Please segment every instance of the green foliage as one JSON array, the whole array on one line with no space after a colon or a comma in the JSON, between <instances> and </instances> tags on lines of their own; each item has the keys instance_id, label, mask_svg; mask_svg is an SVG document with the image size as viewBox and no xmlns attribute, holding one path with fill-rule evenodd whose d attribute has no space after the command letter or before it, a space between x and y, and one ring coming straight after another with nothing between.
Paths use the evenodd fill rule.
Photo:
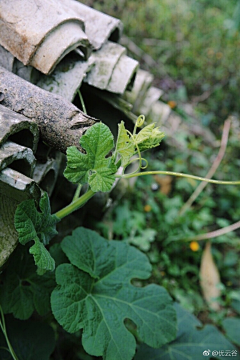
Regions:
<instances>
[{"instance_id":1,"label":"green foliage","mask_svg":"<svg viewBox=\"0 0 240 360\"><path fill-rule=\"evenodd\" d=\"M119 132L115 148L112 134L106 125L98 123L91 127L82 138L80 142L86 153L82 153L76 148L72 147L68 150L65 176L72 181L81 184L88 183L91 189L79 197L78 189L70 204L52 216L48 197L46 193L41 198L38 211L33 201L27 200L18 206L15 216L15 225L21 244L11 257L5 269L1 274L0 289L1 328L11 354L16 357L4 325L4 313L23 320L27 319L36 312L54 326L59 350L62 337L73 345L72 354L73 358L92 359L88 354L110 360L133 359L138 342L148 344L147 350L141 345L136 357L148 350L150 359L152 354L168 356L181 346L183 359L198 348L202 351L203 346L224 345L230 349L234 348L214 327L208 326L201 330L195 329L200 323L177 307L179 326L179 335L176 341L176 313L167 290L186 307L192 310L196 310L196 302L201 303L201 297L197 293L198 268L199 254L186 253L186 244L178 239L179 235L189 236L199 231L214 220L207 208L201 208L201 200L197 215L194 209L189 209L185 217L179 215L185 200L180 196L169 197L163 192L151 192L152 178L147 177L136 186L137 192L114 211L115 222L112 227L114 237L123 241L107 241L95 232L82 228L77 228L59 244L54 244L48 251L45 247L56 233L56 223L61 219L83 205L98 191L110 191L116 178L129 178L140 173L124 174L125 168L133 161L132 157L137 154L138 170L143 169L141 151L158 146L164 134L152 124L137 131L143 125L144 117L139 116L132 134L125 127L123 121L119 126ZM237 258L224 254L223 265L226 269L233 265L237 267ZM191 191L193 186L190 181L188 187L180 180L175 187L175 192L181 189L183 194ZM157 160L152 162L153 171L158 166L165 168L170 163ZM225 296L225 302L232 303L238 301L238 297L232 293ZM153 275L150 280L152 267L146 255L128 244L133 244L147 253L153 265ZM183 171L187 159L177 162L178 169ZM198 166L205 167L205 157L198 158ZM221 225L229 224L220 216L216 222ZM189 279L193 280L197 291L189 286ZM175 286L173 279L177 279L182 287ZM43 273L47 270L55 270L55 261L57 265L56 272ZM198 145L198 141L192 142L191 149ZM32 239L35 243L29 250L29 243ZM160 283L165 287L153 284L153 281ZM122 174L117 173L121 165ZM47 350L53 346L51 340ZM21 359L22 353L16 349ZM31 348L29 358L33 357ZM42 358L49 357L46 352ZM217 321L221 323L222 316Z\"/></svg>"},{"instance_id":2,"label":"green foliage","mask_svg":"<svg viewBox=\"0 0 240 360\"><path fill-rule=\"evenodd\" d=\"M148 149L159 146L161 141L164 137L164 133L159 130L155 125L156 124L152 123L144 127L138 134L134 136L134 141L136 145L138 145L140 152L142 152Z\"/></svg>"},{"instance_id":3,"label":"green foliage","mask_svg":"<svg viewBox=\"0 0 240 360\"><path fill-rule=\"evenodd\" d=\"M59 220L55 215L51 215L51 210L49 200L47 193L44 193L39 202L40 212L37 211L34 200L27 200L19 204L15 213L14 224L19 236L19 242L24 245L33 240L34 240L35 244L28 250L33 256L36 264L38 268L38 274L44 274L48 270L53 271L55 267L54 260L46 249L44 245L48 245L50 240L53 236L57 234L56 228L56 224Z\"/></svg>"},{"instance_id":4,"label":"green foliage","mask_svg":"<svg viewBox=\"0 0 240 360\"><path fill-rule=\"evenodd\" d=\"M154 229L147 227L147 223L143 211L131 210L129 201L125 200L124 202L117 207L113 213L114 219L112 226L113 234L114 238L120 238L136 246L143 251L149 251L151 244L155 239L158 232Z\"/></svg>"},{"instance_id":5,"label":"green foliage","mask_svg":"<svg viewBox=\"0 0 240 360\"><path fill-rule=\"evenodd\" d=\"M48 196L45 192L40 200L39 205L41 212L37 211L34 200L27 200L21 203L17 208L14 219L15 227L19 235L19 242L24 245L33 239L35 243L28 251L33 255L37 269L38 274L42 275L48 270L53 271L55 268L55 263L49 252L45 247L53 236L57 234L56 227L56 223L62 218L68 215L80 207L98 191L106 192L110 191L116 178L116 173L120 165L125 167L131 162L131 158L137 151L139 155L140 169L141 165L141 156L139 148L143 150L158 146L164 135L153 125L147 125L136 135L137 128L143 125L145 118L141 115L137 120L134 130L134 134L129 136L123 122L119 125L119 134L114 155L108 156L114 145L114 141L113 136L109 128L101 122L94 124L81 138L80 143L87 152L87 154L81 153L77 148L73 146L67 149L67 166L64 173L65 177L74 183L84 184L88 183L92 189L80 198L74 198L71 204L65 208L52 215Z\"/></svg>"},{"instance_id":6,"label":"green foliage","mask_svg":"<svg viewBox=\"0 0 240 360\"><path fill-rule=\"evenodd\" d=\"M55 226L58 220L55 215L51 215L51 212L49 200L47 193L44 193L40 200L39 205L41 212L36 211L35 203L34 200L28 200L21 203L18 207L15 214L15 227L18 232L19 236L19 242L24 245L28 242L34 239L38 238L45 245L49 244L50 239L57 234Z\"/></svg>"},{"instance_id":7,"label":"green foliage","mask_svg":"<svg viewBox=\"0 0 240 360\"><path fill-rule=\"evenodd\" d=\"M137 327L137 333L141 340L152 346L157 347L161 346L175 337L175 313L170 298L164 289L155 285L149 285L143 288L137 288L130 284L131 279L135 278L146 279L150 276L151 267L145 255L125 243L114 241L108 242L96 233L83 228L77 228L70 237L66 237L62 243L62 248L72 264L61 264L56 271L56 279L58 286L53 292L51 300L53 313L60 324L69 332L75 332L83 328L82 342L85 349L90 354L113 360L132 359L136 345L134 337L126 328L123 322L125 318L131 319Z\"/></svg>"},{"instance_id":8,"label":"green foliage","mask_svg":"<svg viewBox=\"0 0 240 360\"><path fill-rule=\"evenodd\" d=\"M24 321L17 320L11 317L7 317L6 322L6 327L8 331L10 341L14 349L17 356L18 360L48 360L55 347L55 342L53 329L48 325L44 323L39 322L30 320ZM4 338L0 332L0 356L1 360L12 360L11 354L7 351L7 345Z\"/></svg>"},{"instance_id":9,"label":"green foliage","mask_svg":"<svg viewBox=\"0 0 240 360\"><path fill-rule=\"evenodd\" d=\"M231 357L233 350L237 356L233 356L237 359L240 359L240 355L237 355L237 350L214 326L210 325L202 326L198 319L185 310L177 304L175 306L177 312L178 324L178 333L175 340L159 349L154 349L145 345L141 345L135 358L135 360L178 360L194 360L197 358L202 358L204 351L211 350L203 357L207 359L212 358L212 351L226 350L230 351ZM220 359L223 357L214 355L214 358Z\"/></svg>"},{"instance_id":10,"label":"green foliage","mask_svg":"<svg viewBox=\"0 0 240 360\"><path fill-rule=\"evenodd\" d=\"M231 303L231 307L233 308L236 313L240 314L240 298L239 300L240 296L240 292L238 298L239 299L233 299Z\"/></svg>"},{"instance_id":11,"label":"green foliage","mask_svg":"<svg viewBox=\"0 0 240 360\"><path fill-rule=\"evenodd\" d=\"M101 191L106 192L110 191L115 180L115 175L120 165L118 163L119 157L123 169L129 164L133 155L137 152L146 150L155 147L159 145L164 135L154 124L146 125L137 135L135 132L137 128L143 125L145 117L139 117L135 126L134 135L130 134L125 128L123 120L119 125L119 131L115 150L113 156L108 156L113 148L114 144L113 136L109 128L101 122L95 124L80 138L80 144L87 153L83 154L74 146L67 148L67 167L64 173L65 177L72 182L82 184L88 183L93 192Z\"/></svg>"},{"instance_id":12,"label":"green foliage","mask_svg":"<svg viewBox=\"0 0 240 360\"><path fill-rule=\"evenodd\" d=\"M0 303L5 314L12 313L16 319L26 320L32 315L35 309L41 317L42 316L47 314L50 310L50 295L55 285L54 273L48 272L40 277L36 272L36 267L33 260L29 255L27 247L18 247L18 248L11 257L8 263L8 266L2 275L0 286Z\"/></svg>"},{"instance_id":13,"label":"green foliage","mask_svg":"<svg viewBox=\"0 0 240 360\"><path fill-rule=\"evenodd\" d=\"M107 126L100 122L91 127L86 134L81 137L80 144L87 153L87 154L81 153L76 147L72 146L67 149L67 156L68 160L67 167L64 173L65 176L70 182L83 184L88 183L94 192L101 191L105 192L110 191L114 182L115 178L114 176L118 168L114 164L112 156L106 158L106 157L112 149L114 145L113 135Z\"/></svg>"},{"instance_id":14,"label":"green foliage","mask_svg":"<svg viewBox=\"0 0 240 360\"><path fill-rule=\"evenodd\" d=\"M125 168L129 162L135 151L135 147L132 140L128 134L123 121L121 121L121 122L118 126L118 135L115 152L120 155L121 159L121 165Z\"/></svg>"},{"instance_id":15,"label":"green foliage","mask_svg":"<svg viewBox=\"0 0 240 360\"><path fill-rule=\"evenodd\" d=\"M118 135L115 152L115 158L119 154L121 158L121 165L125 168L130 162L132 156L137 153L142 152L148 149L159 146L162 139L163 139L164 135L154 123L146 126L136 134L136 129L142 126L146 118L142 115L138 117L133 134L132 134L125 128L123 120L119 125L118 131Z\"/></svg>"},{"instance_id":16,"label":"green foliage","mask_svg":"<svg viewBox=\"0 0 240 360\"><path fill-rule=\"evenodd\" d=\"M138 247L143 251L148 251L150 250L151 242L153 242L155 239L157 232L156 230L152 229L143 229L140 233L140 235L135 235L131 234L130 238L127 239L129 243L134 245Z\"/></svg>"},{"instance_id":17,"label":"green foliage","mask_svg":"<svg viewBox=\"0 0 240 360\"><path fill-rule=\"evenodd\" d=\"M222 325L226 335L229 339L231 341L237 345L240 346L240 335L239 337L240 331L240 318L227 318L223 320Z\"/></svg>"},{"instance_id":18,"label":"green foliage","mask_svg":"<svg viewBox=\"0 0 240 360\"><path fill-rule=\"evenodd\" d=\"M170 182L168 192L164 193L164 177L156 176L146 176L138 179L133 188L111 212L106 213L105 222L98 223L97 229L111 239L120 239L128 241L146 252L153 265L153 281L164 286L177 301L188 310L197 314L201 311L206 311L206 305L199 291L199 269L202 252L203 242L199 242L199 247L198 251L192 251L188 239L196 235L229 225L239 220L239 205L240 195L238 187L221 187L209 185L200 195L192 206L182 216L180 211L198 183L190 179L165 179ZM150 170L163 170L187 173L197 172L203 176L208 172L210 165L209 160L213 155L213 150L217 156L217 150L204 143L202 137L193 136L184 131L175 134L174 138L179 141L183 150L179 151L164 144L164 151L154 151L150 156L146 155ZM231 232L213 240L214 257L220 272L222 282L225 287L220 301L223 311L220 318L211 319L219 325L224 317L229 306L237 312L239 299L234 297L235 289L239 288L240 266L239 259L239 238L238 233ZM239 163L237 155L239 151L238 131L233 131L229 138L230 147L227 151L218 171L218 177L225 180L231 176L235 179L238 175ZM141 241L144 237L144 245Z\"/></svg>"}]
</instances>

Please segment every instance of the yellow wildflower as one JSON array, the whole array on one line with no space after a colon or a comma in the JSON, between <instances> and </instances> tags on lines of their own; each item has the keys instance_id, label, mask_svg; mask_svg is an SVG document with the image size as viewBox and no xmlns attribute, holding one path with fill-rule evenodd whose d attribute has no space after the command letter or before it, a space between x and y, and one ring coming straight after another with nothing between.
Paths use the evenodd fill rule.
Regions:
<instances>
[{"instance_id":1,"label":"yellow wildflower","mask_svg":"<svg viewBox=\"0 0 240 360\"><path fill-rule=\"evenodd\" d=\"M192 241L189 246L191 247L189 248L193 251L198 251L200 247L198 242L194 241Z\"/></svg>"},{"instance_id":2,"label":"yellow wildflower","mask_svg":"<svg viewBox=\"0 0 240 360\"><path fill-rule=\"evenodd\" d=\"M177 106L177 103L175 101L171 100L169 102L168 100L168 104L172 110L173 109Z\"/></svg>"},{"instance_id":3,"label":"yellow wildflower","mask_svg":"<svg viewBox=\"0 0 240 360\"><path fill-rule=\"evenodd\" d=\"M147 204L147 205L144 206L144 211L146 212L150 212L151 210L151 206Z\"/></svg>"}]
</instances>

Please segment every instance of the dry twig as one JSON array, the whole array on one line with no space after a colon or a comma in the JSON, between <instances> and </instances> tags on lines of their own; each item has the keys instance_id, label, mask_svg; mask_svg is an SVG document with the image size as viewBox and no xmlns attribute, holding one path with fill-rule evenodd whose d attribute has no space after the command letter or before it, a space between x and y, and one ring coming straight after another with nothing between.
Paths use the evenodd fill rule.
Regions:
<instances>
[{"instance_id":1,"label":"dry twig","mask_svg":"<svg viewBox=\"0 0 240 360\"><path fill-rule=\"evenodd\" d=\"M218 154L205 178L211 179L215 173L221 162L224 156L226 150L231 122L230 118L228 118L224 123L223 131L222 135L221 144ZM179 213L181 217L186 211L186 210L190 208L193 203L206 186L207 182L202 181L199 185L195 190L187 201L183 206Z\"/></svg>"}]
</instances>

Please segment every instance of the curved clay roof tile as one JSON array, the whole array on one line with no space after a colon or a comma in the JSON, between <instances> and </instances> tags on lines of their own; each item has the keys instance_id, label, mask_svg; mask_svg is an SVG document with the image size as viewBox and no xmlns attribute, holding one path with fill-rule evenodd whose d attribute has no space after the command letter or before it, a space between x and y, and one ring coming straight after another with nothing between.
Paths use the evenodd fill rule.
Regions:
<instances>
[{"instance_id":1,"label":"curved clay roof tile","mask_svg":"<svg viewBox=\"0 0 240 360\"><path fill-rule=\"evenodd\" d=\"M0 5L0 44L25 65L32 65L42 72L46 74L52 71L55 66L62 58L66 54L79 46L84 49L90 47L87 36L84 32L84 22L75 11L56 0L1 0ZM87 54L87 50L82 52Z\"/></svg>"}]
</instances>

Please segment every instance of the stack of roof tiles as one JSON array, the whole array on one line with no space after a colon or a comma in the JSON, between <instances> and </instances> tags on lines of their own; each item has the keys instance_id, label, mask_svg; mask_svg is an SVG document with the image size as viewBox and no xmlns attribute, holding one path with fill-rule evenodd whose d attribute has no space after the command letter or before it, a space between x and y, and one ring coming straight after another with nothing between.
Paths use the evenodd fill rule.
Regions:
<instances>
[{"instance_id":1,"label":"stack of roof tiles","mask_svg":"<svg viewBox=\"0 0 240 360\"><path fill-rule=\"evenodd\" d=\"M0 66L26 80L48 91L62 96L66 100L73 102L79 88L87 87L87 91L98 97L101 101L116 109L126 117L134 121L138 115L142 113L155 121L165 121L169 115L170 109L158 101L162 93L159 89L152 87L153 77L147 72L139 69L138 62L128 56L126 48L118 43L122 33L122 25L121 21L86 6L74 0L9 0L0 0ZM33 121L0 105L0 241L0 266L4 263L17 244L17 235L13 226L13 217L17 204L24 199L29 198L39 199L41 188L51 194L57 177L61 155L49 149L39 140L38 126ZM92 114L102 120L100 111L96 110ZM116 123L122 119L115 119ZM94 102L91 107L95 107Z\"/></svg>"}]
</instances>

